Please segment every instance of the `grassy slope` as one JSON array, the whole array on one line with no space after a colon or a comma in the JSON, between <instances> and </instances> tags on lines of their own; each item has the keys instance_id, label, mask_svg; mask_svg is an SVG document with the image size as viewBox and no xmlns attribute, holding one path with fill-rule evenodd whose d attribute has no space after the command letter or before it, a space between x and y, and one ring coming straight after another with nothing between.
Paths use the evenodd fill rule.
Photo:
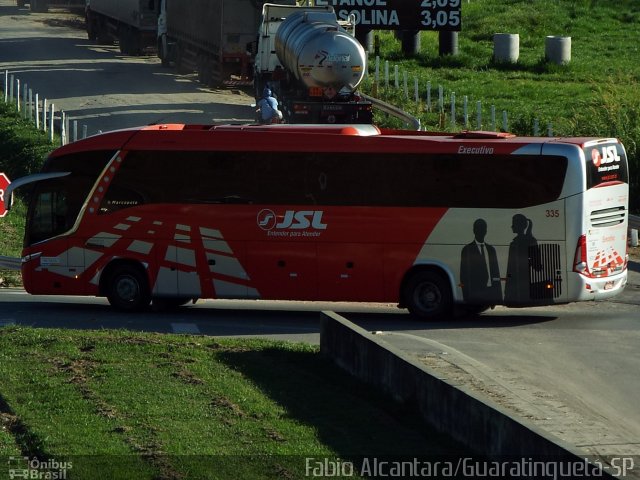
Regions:
<instances>
[{"instance_id":1,"label":"grassy slope","mask_svg":"<svg viewBox=\"0 0 640 480\"><path fill-rule=\"evenodd\" d=\"M374 390L359 383L318 355L316 346L254 340L229 340L200 337L108 331L101 332L10 327L0 328L0 424L0 457L21 451L24 455L73 460L75 478L94 478L99 462L104 478L117 478L120 467L126 472L119 478L208 478L215 471L218 478L303 478L306 456L351 458L366 455L437 455L463 453L458 446L427 428Z\"/></svg>"},{"instance_id":2,"label":"grassy slope","mask_svg":"<svg viewBox=\"0 0 640 480\"><path fill-rule=\"evenodd\" d=\"M626 8L619 2L598 2L598 7L589 7L587 3L564 0L538 0L534 2L518 0L478 0L463 4L463 29L459 35L459 56L439 58L437 34L433 32L422 32L422 52L412 60L403 60L399 44L389 32L380 32L383 39L381 58L399 64L409 72L409 78L418 77L424 90L428 80L434 86L443 85L447 93L455 92L460 100L463 95L468 95L470 101L481 101L486 105L495 104L498 111L507 110L511 117L537 115L542 122L553 121L560 133L575 134L573 118L594 107L606 106L615 101L630 106L638 105L640 69L637 63L640 31L636 26L640 20L640 4L627 2ZM520 60L515 66L494 65L492 61L493 34L499 32L520 33ZM564 67L543 62L545 35L563 35L572 37L572 62ZM603 122L596 122L592 128L604 126Z\"/></svg>"}]
</instances>

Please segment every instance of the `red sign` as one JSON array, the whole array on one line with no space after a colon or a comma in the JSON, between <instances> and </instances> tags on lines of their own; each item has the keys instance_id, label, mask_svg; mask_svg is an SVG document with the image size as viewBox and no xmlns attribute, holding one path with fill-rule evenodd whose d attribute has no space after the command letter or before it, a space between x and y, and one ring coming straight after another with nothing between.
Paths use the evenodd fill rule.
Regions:
<instances>
[{"instance_id":1,"label":"red sign","mask_svg":"<svg viewBox=\"0 0 640 480\"><path fill-rule=\"evenodd\" d=\"M7 213L5 206L5 193L10 183L9 179L4 173L0 172L0 218L5 216Z\"/></svg>"}]
</instances>

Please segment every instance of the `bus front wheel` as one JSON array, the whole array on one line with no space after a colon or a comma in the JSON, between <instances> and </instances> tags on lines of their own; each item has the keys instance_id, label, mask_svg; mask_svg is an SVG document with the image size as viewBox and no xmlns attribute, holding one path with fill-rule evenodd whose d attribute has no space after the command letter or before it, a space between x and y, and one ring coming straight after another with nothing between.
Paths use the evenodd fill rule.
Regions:
<instances>
[{"instance_id":1,"label":"bus front wheel","mask_svg":"<svg viewBox=\"0 0 640 480\"><path fill-rule=\"evenodd\" d=\"M404 302L412 316L421 320L441 320L452 315L453 303L451 288L448 281L445 276L437 272L428 270L424 270L416 273L411 276L405 284L404 293Z\"/></svg>"},{"instance_id":2,"label":"bus front wheel","mask_svg":"<svg viewBox=\"0 0 640 480\"><path fill-rule=\"evenodd\" d=\"M110 277L108 285L107 297L110 304L118 310L127 311L135 311L144 309L150 304L150 296L148 282L143 270L130 265L120 265L115 268Z\"/></svg>"}]
</instances>

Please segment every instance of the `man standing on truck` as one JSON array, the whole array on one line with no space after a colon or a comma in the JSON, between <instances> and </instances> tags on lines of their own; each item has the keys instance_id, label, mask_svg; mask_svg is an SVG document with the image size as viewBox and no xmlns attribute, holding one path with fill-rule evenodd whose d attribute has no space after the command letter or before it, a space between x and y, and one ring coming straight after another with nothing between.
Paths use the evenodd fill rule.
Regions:
<instances>
[{"instance_id":1,"label":"man standing on truck","mask_svg":"<svg viewBox=\"0 0 640 480\"><path fill-rule=\"evenodd\" d=\"M260 123L263 124L279 123L283 116L281 111L278 108L278 102L272 95L270 88L266 87L263 91L263 96L257 105L260 116Z\"/></svg>"}]
</instances>

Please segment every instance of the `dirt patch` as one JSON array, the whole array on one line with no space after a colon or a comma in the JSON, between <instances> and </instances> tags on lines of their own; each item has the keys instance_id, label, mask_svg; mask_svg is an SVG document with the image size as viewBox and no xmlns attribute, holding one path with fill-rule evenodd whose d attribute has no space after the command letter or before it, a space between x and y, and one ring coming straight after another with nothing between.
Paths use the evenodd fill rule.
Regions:
<instances>
[{"instance_id":1,"label":"dirt patch","mask_svg":"<svg viewBox=\"0 0 640 480\"><path fill-rule=\"evenodd\" d=\"M192 385L201 385L205 383L202 379L198 378L195 374L185 369L180 370L172 373L172 376L187 384Z\"/></svg>"},{"instance_id":2,"label":"dirt patch","mask_svg":"<svg viewBox=\"0 0 640 480\"><path fill-rule=\"evenodd\" d=\"M211 403L211 407L216 411L223 411L231 414L236 417L242 418L246 417L246 413L242 410L240 406L234 403L230 400L224 396L220 396L213 399Z\"/></svg>"}]
</instances>

